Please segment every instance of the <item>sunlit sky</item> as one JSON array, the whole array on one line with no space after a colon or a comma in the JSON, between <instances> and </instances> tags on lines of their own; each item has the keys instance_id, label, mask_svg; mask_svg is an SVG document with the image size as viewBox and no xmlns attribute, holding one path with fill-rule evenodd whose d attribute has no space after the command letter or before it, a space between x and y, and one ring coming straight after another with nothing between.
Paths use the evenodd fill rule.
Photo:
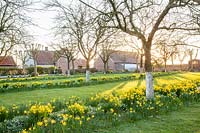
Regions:
<instances>
[{"instance_id":1,"label":"sunlit sky","mask_svg":"<svg viewBox=\"0 0 200 133\"><path fill-rule=\"evenodd\" d=\"M56 15L56 13L55 11L51 11L44 8L46 6L42 3L45 3L49 1L50 0L41 0L41 2L36 3L33 7L33 8L42 9L44 10L35 10L34 12L30 12L29 11L28 16L32 18L33 22L34 23L39 26L32 26L28 28L29 33L34 36L34 41L35 43L39 43L45 46L49 46L55 41L53 31L51 28L54 26L53 19ZM196 36L191 39L188 40L188 44L197 45L197 47L200 43L200 36ZM200 56L200 55L198 55L198 59ZM34 0L37 1L39 0Z\"/></svg>"},{"instance_id":2,"label":"sunlit sky","mask_svg":"<svg viewBox=\"0 0 200 133\"><path fill-rule=\"evenodd\" d=\"M48 0L42 0L41 2L34 4L33 8L36 8L40 10L37 10L33 11L35 12L30 12L29 11L28 16L32 18L33 23L37 25L38 26L30 26L32 27L28 28L29 34L33 35L36 43L39 43L43 45L48 46L52 42L54 41L54 37L53 32L51 28L55 25L53 23L53 19L56 15L56 12L45 9L45 5L43 3L50 1ZM41 10L39 9L43 9Z\"/></svg>"}]
</instances>

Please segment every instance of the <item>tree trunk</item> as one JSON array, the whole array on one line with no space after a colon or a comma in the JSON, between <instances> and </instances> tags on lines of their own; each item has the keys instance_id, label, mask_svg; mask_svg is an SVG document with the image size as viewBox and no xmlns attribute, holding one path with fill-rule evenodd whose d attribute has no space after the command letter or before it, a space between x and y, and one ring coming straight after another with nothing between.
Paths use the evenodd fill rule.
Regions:
<instances>
[{"instance_id":1,"label":"tree trunk","mask_svg":"<svg viewBox=\"0 0 200 133\"><path fill-rule=\"evenodd\" d=\"M193 60L192 62L193 59L191 54L190 56L190 63L191 61L190 65L191 63L190 70L191 71L193 71Z\"/></svg>"},{"instance_id":2,"label":"tree trunk","mask_svg":"<svg viewBox=\"0 0 200 133\"><path fill-rule=\"evenodd\" d=\"M34 76L38 76L37 67L37 63L35 59L34 61Z\"/></svg>"},{"instance_id":3,"label":"tree trunk","mask_svg":"<svg viewBox=\"0 0 200 133\"><path fill-rule=\"evenodd\" d=\"M86 82L89 82L90 80L90 72L89 68L90 68L89 64L89 60L87 60L86 63Z\"/></svg>"},{"instance_id":4,"label":"tree trunk","mask_svg":"<svg viewBox=\"0 0 200 133\"><path fill-rule=\"evenodd\" d=\"M180 63L180 69L182 72L182 60Z\"/></svg>"},{"instance_id":5,"label":"tree trunk","mask_svg":"<svg viewBox=\"0 0 200 133\"><path fill-rule=\"evenodd\" d=\"M144 48L145 54L145 64L146 80L146 97L149 101L149 99L153 99L154 98L154 94L153 81L152 71L151 58L151 46L148 46L147 48L147 44L145 50Z\"/></svg>"},{"instance_id":6,"label":"tree trunk","mask_svg":"<svg viewBox=\"0 0 200 133\"><path fill-rule=\"evenodd\" d=\"M140 75L143 71L143 54L140 54Z\"/></svg>"},{"instance_id":7,"label":"tree trunk","mask_svg":"<svg viewBox=\"0 0 200 133\"><path fill-rule=\"evenodd\" d=\"M108 62L107 60L106 67L106 73L107 73L109 69Z\"/></svg>"},{"instance_id":8,"label":"tree trunk","mask_svg":"<svg viewBox=\"0 0 200 133\"><path fill-rule=\"evenodd\" d=\"M22 71L24 72L22 72L25 77L25 65L23 63L22 67Z\"/></svg>"},{"instance_id":9,"label":"tree trunk","mask_svg":"<svg viewBox=\"0 0 200 133\"><path fill-rule=\"evenodd\" d=\"M67 72L67 76L70 76L70 62L71 61L67 60L67 68L68 66Z\"/></svg>"},{"instance_id":10,"label":"tree trunk","mask_svg":"<svg viewBox=\"0 0 200 133\"><path fill-rule=\"evenodd\" d=\"M164 71L167 72L166 60L165 62L164 60Z\"/></svg>"},{"instance_id":11,"label":"tree trunk","mask_svg":"<svg viewBox=\"0 0 200 133\"><path fill-rule=\"evenodd\" d=\"M75 68L74 64L74 60L72 60L72 70L74 75L75 73L75 69L74 66Z\"/></svg>"},{"instance_id":12,"label":"tree trunk","mask_svg":"<svg viewBox=\"0 0 200 133\"><path fill-rule=\"evenodd\" d=\"M138 67L139 69L138 62L138 57L137 55L136 64L136 70L137 74L139 70Z\"/></svg>"},{"instance_id":13,"label":"tree trunk","mask_svg":"<svg viewBox=\"0 0 200 133\"><path fill-rule=\"evenodd\" d=\"M105 62L103 62L104 66L104 74L108 73L107 72L107 63Z\"/></svg>"}]
</instances>

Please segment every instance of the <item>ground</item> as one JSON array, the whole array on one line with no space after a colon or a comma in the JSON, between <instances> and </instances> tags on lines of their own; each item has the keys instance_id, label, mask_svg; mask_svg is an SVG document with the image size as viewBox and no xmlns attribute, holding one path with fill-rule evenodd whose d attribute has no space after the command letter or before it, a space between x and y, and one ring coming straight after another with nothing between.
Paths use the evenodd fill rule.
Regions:
<instances>
[{"instance_id":1,"label":"ground","mask_svg":"<svg viewBox=\"0 0 200 133\"><path fill-rule=\"evenodd\" d=\"M38 88L33 90L19 91L8 92L0 93L0 105L3 105L7 107L11 106L14 104L28 104L32 102L43 103L47 103L51 100L55 99L64 100L68 100L72 96L77 96L81 98L79 99L85 100L98 93L102 95L113 94L111 93L116 92L121 93L130 90L135 87L141 89L145 87L144 77L133 79L132 80L109 82L98 84L84 85L79 87L43 88ZM200 103L191 103L186 106L182 106L178 110L171 112L161 114L154 116L150 116L147 118L135 121L126 119L115 125L109 123L110 121L104 122L104 125L108 124L108 128L102 127L102 129L100 124L98 128L94 127L90 129L87 127L89 132L105 132L110 133L115 132L126 133L139 132L143 133L154 132L173 133L182 132L187 133L193 132L197 133L200 132ZM183 73L178 73L158 74L154 79L154 85L158 86L163 86L171 84L173 85L181 81L194 80L200 80L200 73L182 72ZM83 76L74 76L70 78L62 77L50 77L35 79L28 79L24 81L20 81L19 83L47 83L49 82L54 83L67 80L78 79L83 78ZM4 84L14 84L18 81L0 81ZM117 76L127 76L131 74L118 74ZM94 75L91 77L101 77L106 75ZM94 122L99 122L98 119L94 119ZM111 75L107 75L107 77L113 77L112 73ZM136 78L141 75L136 74Z\"/></svg>"}]
</instances>

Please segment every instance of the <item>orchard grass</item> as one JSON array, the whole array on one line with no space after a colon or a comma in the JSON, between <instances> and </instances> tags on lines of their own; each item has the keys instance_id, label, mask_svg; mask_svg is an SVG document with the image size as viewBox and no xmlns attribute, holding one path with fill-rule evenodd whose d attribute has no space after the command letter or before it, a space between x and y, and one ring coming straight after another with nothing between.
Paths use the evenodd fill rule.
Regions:
<instances>
[{"instance_id":1,"label":"orchard grass","mask_svg":"<svg viewBox=\"0 0 200 133\"><path fill-rule=\"evenodd\" d=\"M45 78L40 81L36 81L34 80L38 80L37 77L31 80L27 80L25 78L7 79L10 80L10 81L6 82L5 81L1 84L0 85L0 93L20 92L23 91L30 91L40 89L46 89L61 88L78 87L91 85L95 85L108 83L115 82L124 81L128 81L133 80L140 79L140 75L136 74L123 74L119 75L113 74L113 76L106 75L104 76L100 76L95 74L95 76L91 76L91 80L88 82L86 82L84 77L75 77L77 78L70 77L66 78L68 79L60 80L60 77L57 81L57 77L48 77L49 81ZM27 82L22 82L20 81L25 81L24 80ZM38 78L40 79L39 76ZM33 81L35 82L31 82L32 81ZM143 78L143 75L142 76Z\"/></svg>"},{"instance_id":2,"label":"orchard grass","mask_svg":"<svg viewBox=\"0 0 200 133\"><path fill-rule=\"evenodd\" d=\"M192 108L191 104L198 103L200 102L200 73L174 73L158 74L154 74L155 94L155 98L151 100L147 100L145 97L145 89L144 74L132 81L121 81L109 83L110 81L103 84L96 84L88 86L65 88L58 88L35 90L26 92L4 93L8 97L5 100L12 98L8 94L18 95L19 97L15 99L10 99L24 104L20 105L13 105L12 101L8 102L12 106L6 105L9 107L1 106L0 111L0 132L27 132L27 130L31 132L109 132L168 132L196 132L200 129L195 125L199 124L199 115L193 114L200 111ZM187 105L191 110L190 116L186 116L187 114L180 115L172 114L171 111L184 111ZM29 93L34 99L26 98L20 101L18 98L26 96L22 93ZM187 122L185 117L192 118ZM147 127L147 129L139 129L143 126ZM190 125L186 129L183 125ZM194 116L197 119L193 119ZM152 123L151 121L156 121Z\"/></svg>"},{"instance_id":3,"label":"orchard grass","mask_svg":"<svg viewBox=\"0 0 200 133\"><path fill-rule=\"evenodd\" d=\"M9 106L13 104L26 104L32 102L47 102L53 99L59 99L61 100L66 99L66 100L72 96L77 96L83 99L84 99L93 95L97 93L99 93L103 92L112 88L113 90L119 87L123 84L125 84L128 82L126 81L124 82L107 83L105 84L95 85L79 87L63 88L45 89L35 90L31 91L17 92L10 93L0 94L0 105Z\"/></svg>"},{"instance_id":4,"label":"orchard grass","mask_svg":"<svg viewBox=\"0 0 200 133\"><path fill-rule=\"evenodd\" d=\"M100 129L99 131L107 133L128 133L132 132L143 133L161 133L159 132L166 133L200 133L200 108L200 103L195 103L197 104L192 104L186 107L183 107L181 108L177 111L170 112L166 114L157 116L155 117L151 117L137 121L129 122L120 122L120 125L118 126L107 129L102 130Z\"/></svg>"},{"instance_id":5,"label":"orchard grass","mask_svg":"<svg viewBox=\"0 0 200 133\"><path fill-rule=\"evenodd\" d=\"M72 96L77 96L83 99L87 98L98 93L106 94L111 93L111 92L116 90L121 91L127 90L136 87L145 87L145 81L143 77L142 79L131 81L122 81L110 83L101 84L86 86L77 87L65 88L60 88L44 89L40 89L29 91L16 92L4 93L0 94L0 105L9 106L13 104L26 104L32 102L47 102L53 99L67 99ZM171 74L154 78L154 85L162 85L171 83L175 83L182 80L186 80L190 79L191 80L196 79L200 79L200 73L182 72L183 73L179 73ZM127 75L125 74L109 74L106 76L119 75L117 76L123 75ZM101 76L104 74L97 74L95 76ZM131 74L126 74L129 75Z\"/></svg>"}]
</instances>

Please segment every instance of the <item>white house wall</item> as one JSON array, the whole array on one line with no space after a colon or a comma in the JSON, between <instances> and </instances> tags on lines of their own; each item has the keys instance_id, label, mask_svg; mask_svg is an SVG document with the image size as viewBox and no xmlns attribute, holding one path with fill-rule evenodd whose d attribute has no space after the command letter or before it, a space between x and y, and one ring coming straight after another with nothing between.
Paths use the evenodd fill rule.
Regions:
<instances>
[{"instance_id":1,"label":"white house wall","mask_svg":"<svg viewBox=\"0 0 200 133\"><path fill-rule=\"evenodd\" d=\"M25 66L31 67L29 66L34 66L34 60L30 58L29 59L25 64Z\"/></svg>"},{"instance_id":2,"label":"white house wall","mask_svg":"<svg viewBox=\"0 0 200 133\"><path fill-rule=\"evenodd\" d=\"M137 69L137 64L125 64L125 69L129 71L136 71Z\"/></svg>"}]
</instances>

